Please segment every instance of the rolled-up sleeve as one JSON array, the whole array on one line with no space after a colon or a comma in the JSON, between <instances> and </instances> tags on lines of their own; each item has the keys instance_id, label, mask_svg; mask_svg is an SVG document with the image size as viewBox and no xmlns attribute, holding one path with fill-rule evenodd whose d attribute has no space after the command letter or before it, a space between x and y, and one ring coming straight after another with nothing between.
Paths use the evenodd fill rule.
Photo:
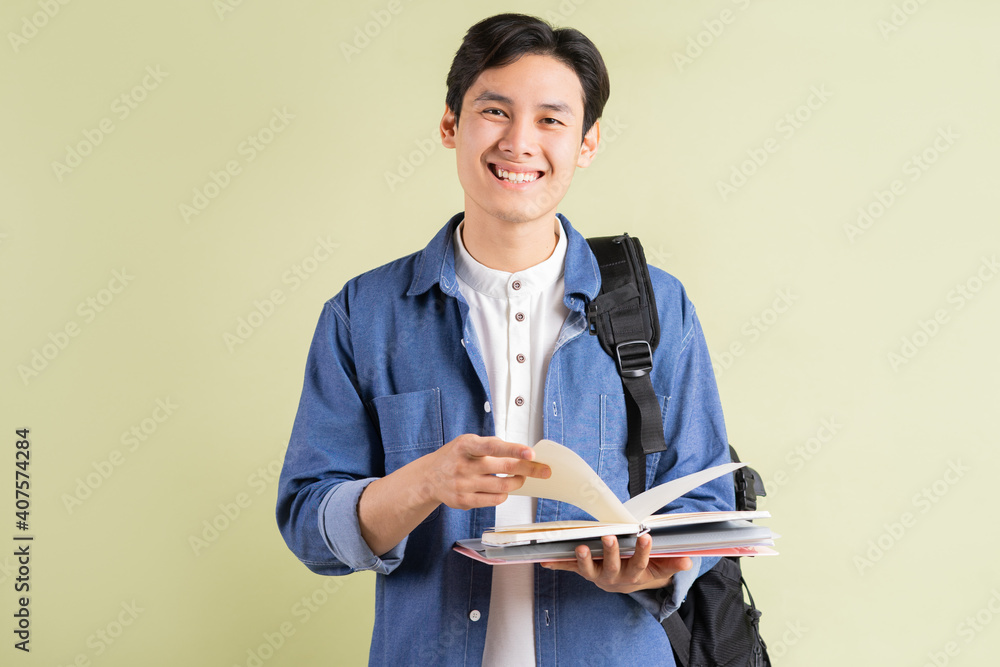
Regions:
<instances>
[{"instance_id":1,"label":"rolled-up sleeve","mask_svg":"<svg viewBox=\"0 0 1000 667\"><path fill-rule=\"evenodd\" d=\"M701 573L701 564L704 559L700 557L692 557L692 568L678 572L672 577L670 584L663 588L639 591L629 594L660 622L676 611L683 602L688 592L696 579ZM710 559L714 562L718 559Z\"/></svg>"},{"instance_id":2,"label":"rolled-up sleeve","mask_svg":"<svg viewBox=\"0 0 1000 667\"><path fill-rule=\"evenodd\" d=\"M400 564L408 537L404 537L401 542L380 557L373 553L361 535L357 509L358 502L363 491L375 478L343 482L334 487L328 492L319 509L320 532L329 549L339 561L351 567L353 571L370 570L383 574L388 574Z\"/></svg>"},{"instance_id":3,"label":"rolled-up sleeve","mask_svg":"<svg viewBox=\"0 0 1000 667\"><path fill-rule=\"evenodd\" d=\"M378 428L365 406L359 387L354 358L346 289L324 305L308 354L303 388L279 482L276 516L279 529L288 547L309 569L320 574L339 575L366 569L387 573L400 564L405 540L381 558L372 553L361 535L357 514L357 503L365 487L373 480L384 475L384 460Z\"/></svg>"}]
</instances>

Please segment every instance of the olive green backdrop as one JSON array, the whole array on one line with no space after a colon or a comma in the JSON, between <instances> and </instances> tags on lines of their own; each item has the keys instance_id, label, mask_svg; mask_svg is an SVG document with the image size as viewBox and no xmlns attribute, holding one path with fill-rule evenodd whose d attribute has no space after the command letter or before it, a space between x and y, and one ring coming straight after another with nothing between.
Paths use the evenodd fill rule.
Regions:
<instances>
[{"instance_id":1,"label":"olive green backdrop","mask_svg":"<svg viewBox=\"0 0 1000 667\"><path fill-rule=\"evenodd\" d=\"M745 563L776 665L986 665L1000 649L1000 585L995 528L1000 305L997 158L1000 153L1000 6L986 0L813 2L734 0L615 3L575 0L497 3L415 0L321 3L238 0L159 2L16 0L0 8L0 297L2 301L0 409L0 610L4 665L316 665L364 663L373 619L373 576L326 578L312 574L287 551L273 520L277 476L299 398L306 353L321 307L351 276L421 248L463 203L452 154L436 139L450 61L467 27L493 13L521 10L585 32L602 50L612 77L599 157L577 179L559 209L587 236L628 231L644 242L648 259L682 279L698 309L714 359L731 441L766 477L781 556ZM14 649L18 605L15 535L30 535L30 654ZM30 428L29 530L15 528L15 428Z\"/></svg>"}]
</instances>

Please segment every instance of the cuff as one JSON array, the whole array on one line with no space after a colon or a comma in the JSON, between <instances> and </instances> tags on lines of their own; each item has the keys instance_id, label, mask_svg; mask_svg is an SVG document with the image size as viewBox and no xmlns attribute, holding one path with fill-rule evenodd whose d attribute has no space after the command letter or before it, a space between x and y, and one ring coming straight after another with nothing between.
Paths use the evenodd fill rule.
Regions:
<instances>
[{"instance_id":1,"label":"cuff","mask_svg":"<svg viewBox=\"0 0 1000 667\"><path fill-rule=\"evenodd\" d=\"M702 557L691 557L692 565L690 569L675 573L667 586L662 588L638 591L628 594L660 622L669 616L679 608L697 577L701 575Z\"/></svg>"},{"instance_id":2,"label":"cuff","mask_svg":"<svg viewBox=\"0 0 1000 667\"><path fill-rule=\"evenodd\" d=\"M377 478L373 477L354 481L346 481L332 488L324 498L319 507L319 529L325 543L338 560L356 571L371 570L381 574L390 574L401 562L407 539L406 536L394 547L380 557L373 553L362 536L358 516L357 507L361 494L367 486Z\"/></svg>"}]
</instances>

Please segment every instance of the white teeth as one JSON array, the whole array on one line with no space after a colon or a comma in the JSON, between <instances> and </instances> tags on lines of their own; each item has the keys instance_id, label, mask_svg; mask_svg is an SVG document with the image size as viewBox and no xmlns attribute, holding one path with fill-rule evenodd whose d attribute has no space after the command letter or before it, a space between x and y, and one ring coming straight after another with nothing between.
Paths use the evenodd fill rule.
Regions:
<instances>
[{"instance_id":1,"label":"white teeth","mask_svg":"<svg viewBox=\"0 0 1000 667\"><path fill-rule=\"evenodd\" d=\"M537 179L537 172L528 173L522 172L513 173L498 167L497 167L495 173L501 178L510 182L514 183L531 182Z\"/></svg>"}]
</instances>

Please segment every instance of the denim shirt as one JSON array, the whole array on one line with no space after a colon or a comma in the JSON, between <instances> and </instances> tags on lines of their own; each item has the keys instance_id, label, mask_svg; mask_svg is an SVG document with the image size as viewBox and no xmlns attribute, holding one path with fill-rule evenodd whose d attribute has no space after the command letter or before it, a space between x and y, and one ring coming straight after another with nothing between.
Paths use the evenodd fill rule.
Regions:
<instances>
[{"instance_id":1,"label":"denim shirt","mask_svg":"<svg viewBox=\"0 0 1000 667\"><path fill-rule=\"evenodd\" d=\"M307 358L303 391L278 485L277 522L288 547L311 571L329 576L368 570L376 571L376 605L370 664L480 665L485 642L492 568L452 551L454 541L479 536L494 524L495 508L457 510L441 505L394 548L378 557L363 542L357 516L357 503L365 486L465 433L494 435L488 377L466 303L459 290L454 267L453 231L464 215L458 212L424 249L353 278L323 308ZM561 329L547 372L544 390L544 436L573 449L595 469L621 500L628 500L627 423L623 388L613 360L587 330L585 307L599 292L601 273L587 242L562 214L558 214L567 235L564 303L571 312ZM693 569L677 574L666 588L626 594L605 592L575 573L535 568L534 627L537 665L636 663L674 665L671 649L659 622L678 607L696 577L714 565L715 559L696 557ZM729 461L727 437L714 374L698 318L679 281L658 268L649 267L662 329L650 376L662 410L666 451L647 457L647 487ZM732 479L725 475L683 496L661 511L729 510L735 505ZM590 519L589 515L569 504L539 498L535 521Z\"/></svg>"}]
</instances>

